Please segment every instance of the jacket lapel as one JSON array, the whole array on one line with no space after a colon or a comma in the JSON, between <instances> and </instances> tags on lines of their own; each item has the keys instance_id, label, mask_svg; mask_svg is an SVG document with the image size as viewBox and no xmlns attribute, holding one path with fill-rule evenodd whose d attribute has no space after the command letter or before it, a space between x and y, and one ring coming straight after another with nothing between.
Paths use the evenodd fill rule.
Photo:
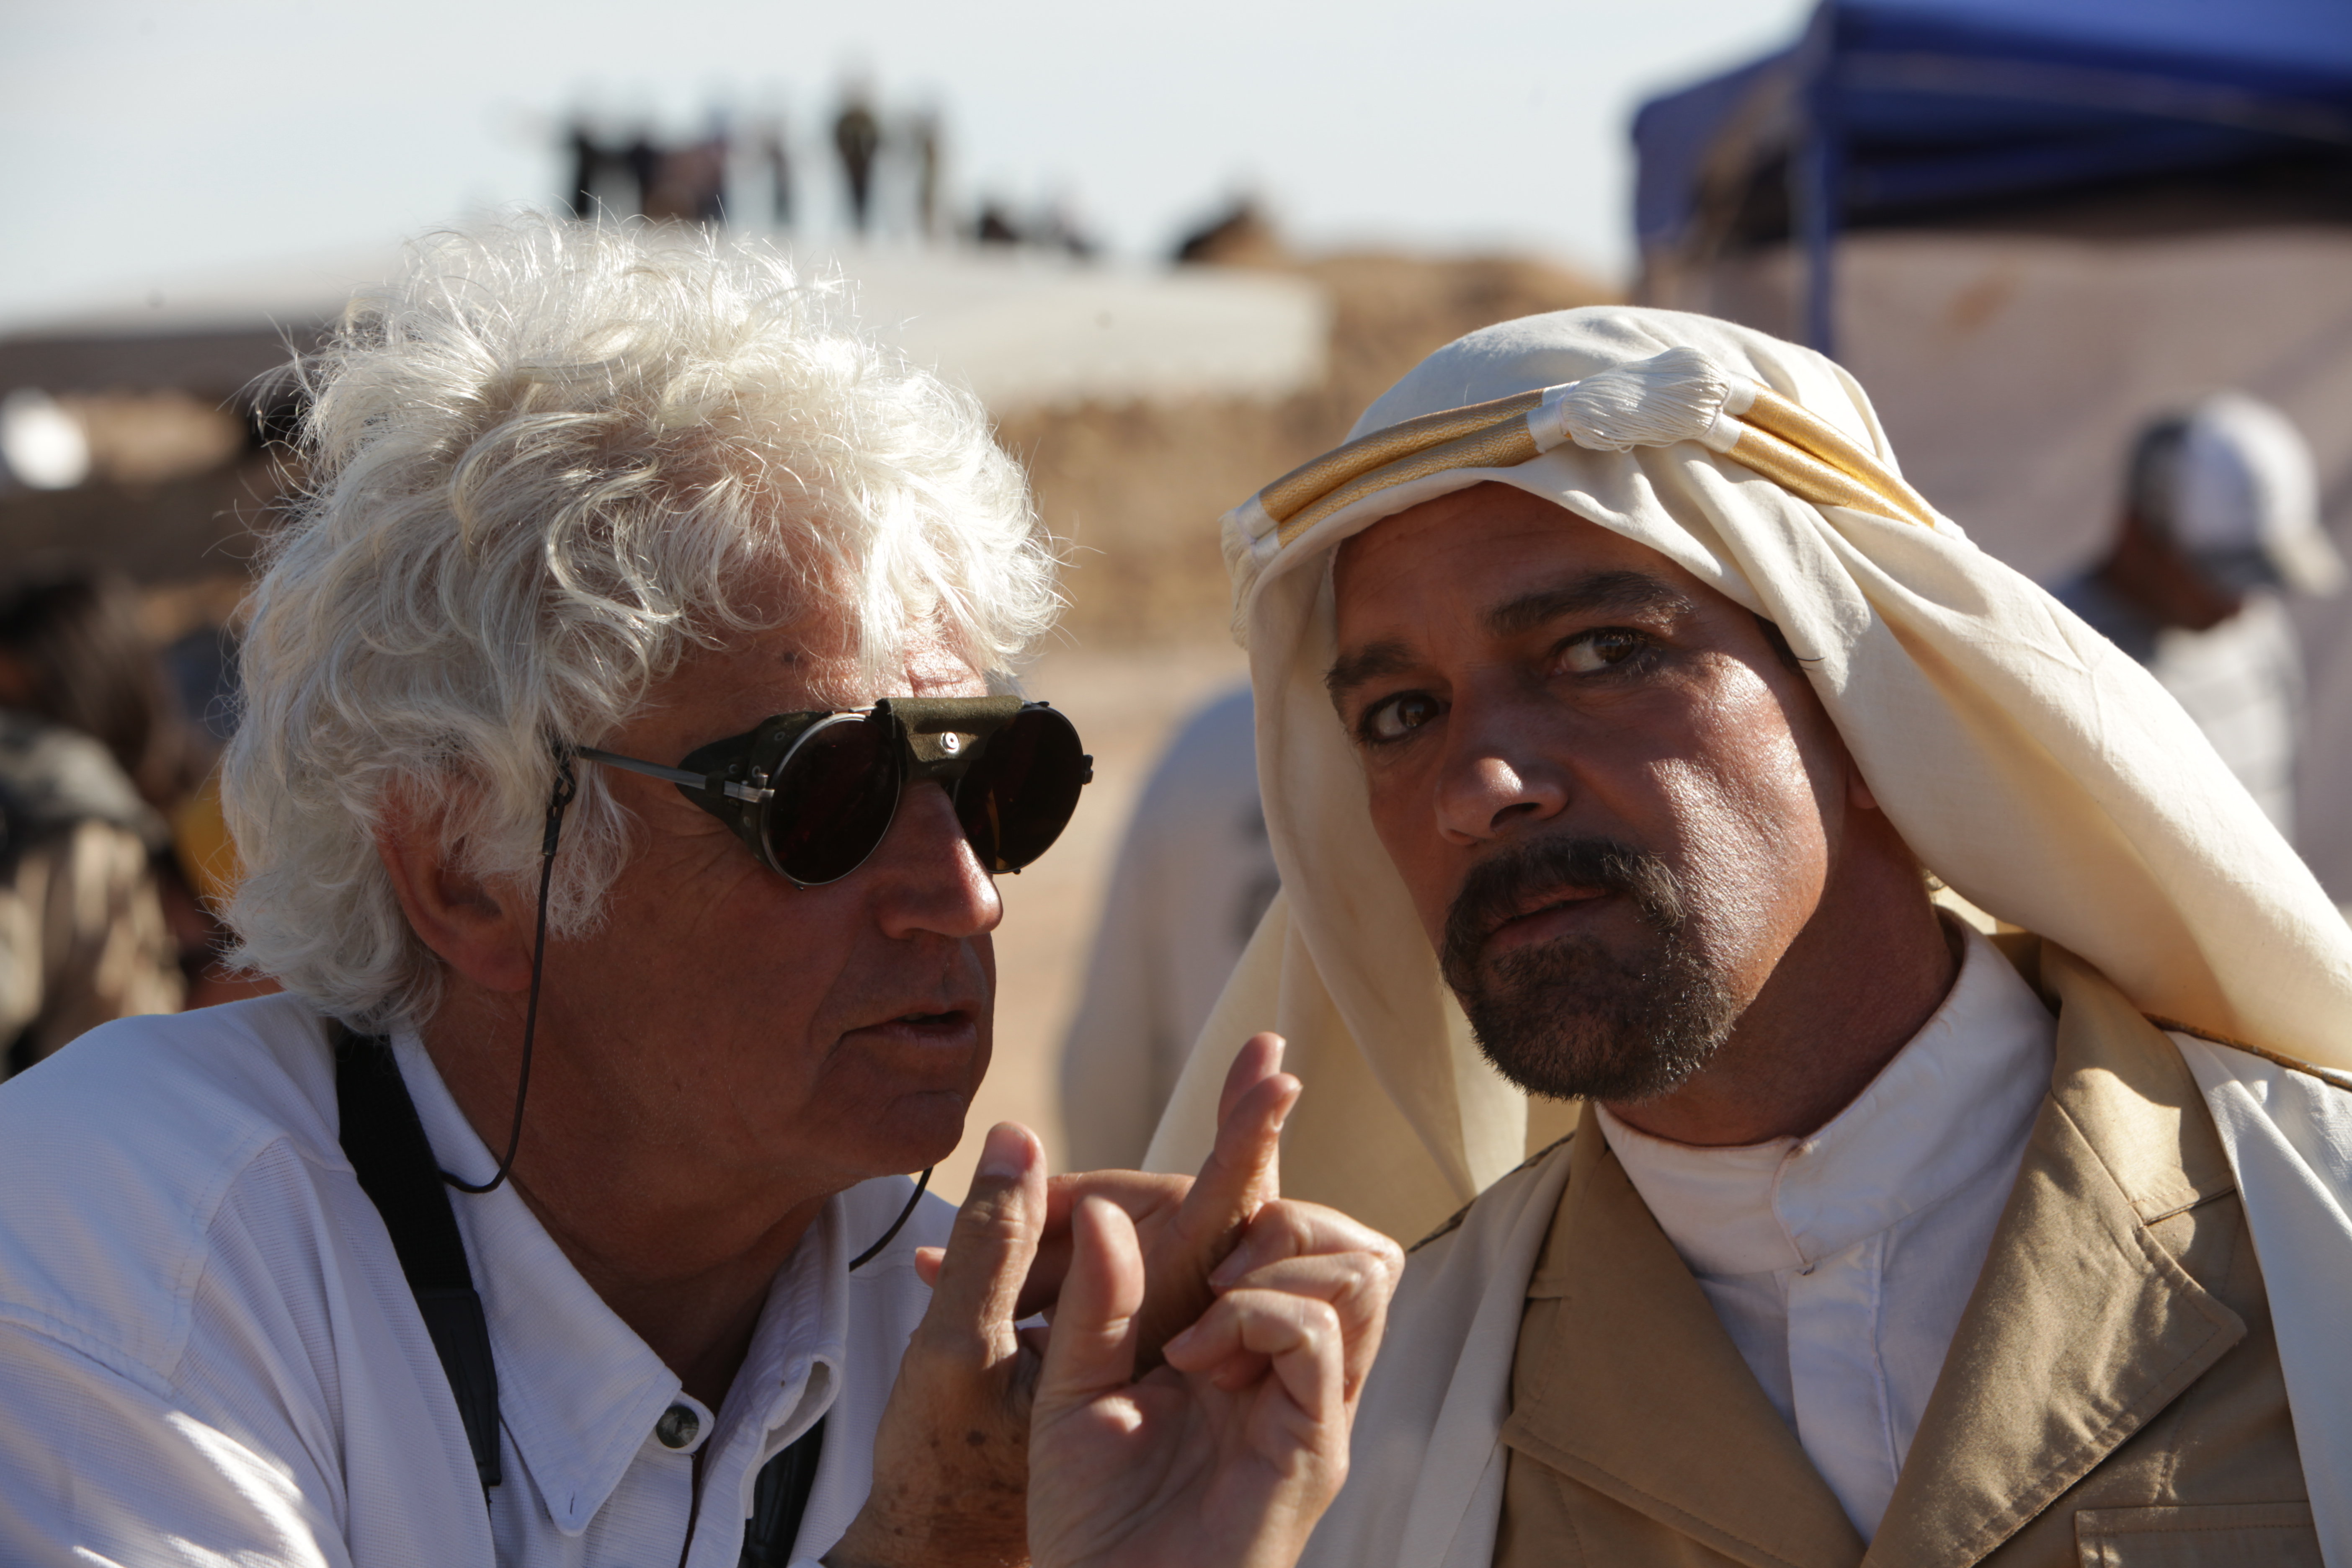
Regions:
<instances>
[{"instance_id":1,"label":"jacket lapel","mask_svg":"<svg viewBox=\"0 0 2352 1568\"><path fill-rule=\"evenodd\" d=\"M1510 1447L1729 1556L1759 1568L1853 1568L1864 1545L1834 1497L1757 1384L1702 1291L1630 1184L1588 1110L1576 1140L1570 1177L1549 1242L1528 1287L1531 1300L1557 1299L1556 1331L1521 1338L1517 1399L1502 1436Z\"/></svg>"},{"instance_id":2,"label":"jacket lapel","mask_svg":"<svg viewBox=\"0 0 2352 1568\"><path fill-rule=\"evenodd\" d=\"M2020 964L2031 974L2035 958L2060 1020L2053 1088L2030 1140L2021 1173L1866 1562L1930 1568L1977 1563L2149 1421L2245 1334L2243 1321L2192 1280L2148 1232L2149 1224L2232 1187L2226 1160L2179 1051L2100 976L2062 951L2045 945Z\"/></svg>"}]
</instances>

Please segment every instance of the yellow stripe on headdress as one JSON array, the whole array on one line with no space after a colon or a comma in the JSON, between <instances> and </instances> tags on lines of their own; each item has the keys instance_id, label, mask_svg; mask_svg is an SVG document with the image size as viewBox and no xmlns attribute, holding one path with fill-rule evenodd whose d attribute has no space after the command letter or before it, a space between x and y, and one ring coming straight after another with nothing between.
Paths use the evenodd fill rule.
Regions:
<instances>
[{"instance_id":1,"label":"yellow stripe on headdress","mask_svg":"<svg viewBox=\"0 0 2352 1568\"><path fill-rule=\"evenodd\" d=\"M1884 501L1897 507L1905 519L1933 527L1933 509L1906 482L1837 428L1804 406L1759 384L1754 384L1754 399L1741 418L1751 427L1768 432ZM1730 455L1743 462L1736 444ZM1786 487L1803 494L1796 486L1781 479ZM1818 504L1857 505L1843 500ZM1864 503L1857 510L1881 510ZM1759 463L1749 465L1769 473Z\"/></svg>"},{"instance_id":2,"label":"yellow stripe on headdress","mask_svg":"<svg viewBox=\"0 0 2352 1568\"><path fill-rule=\"evenodd\" d=\"M1308 501L1285 519L1278 516L1280 542L1286 547L1313 526L1363 497L1437 472L1459 468L1515 467L1539 455L1539 447L1523 416L1473 429L1469 434L1407 450L1406 454L1363 472Z\"/></svg>"},{"instance_id":3,"label":"yellow stripe on headdress","mask_svg":"<svg viewBox=\"0 0 2352 1568\"><path fill-rule=\"evenodd\" d=\"M1259 494L1260 503L1276 523L1287 522L1299 511L1356 479L1395 461L1504 423L1524 424L1524 416L1541 404L1544 394L1538 390L1421 416L1368 434L1297 468L1265 487Z\"/></svg>"},{"instance_id":4,"label":"yellow stripe on headdress","mask_svg":"<svg viewBox=\"0 0 2352 1568\"><path fill-rule=\"evenodd\" d=\"M1936 515L1922 497L1867 449L1804 406L1754 381L1728 376L1695 350L1675 349L1641 363L1598 373L1581 381L1427 415L1375 431L1284 475L1228 519L1228 557L1236 563L1288 545L1323 521L1370 495L1444 470L1515 467L1568 441L1600 451L1698 441L1815 505L1846 507L1932 528Z\"/></svg>"},{"instance_id":5,"label":"yellow stripe on headdress","mask_svg":"<svg viewBox=\"0 0 2352 1568\"><path fill-rule=\"evenodd\" d=\"M1933 527L1932 516L1922 501L1913 505L1887 492L1893 489L1907 496L1908 488L1874 463L1859 474L1853 468L1824 459L1822 456L1755 424L1748 424L1723 455L1780 485L1783 489L1817 506L1839 506Z\"/></svg>"}]
</instances>

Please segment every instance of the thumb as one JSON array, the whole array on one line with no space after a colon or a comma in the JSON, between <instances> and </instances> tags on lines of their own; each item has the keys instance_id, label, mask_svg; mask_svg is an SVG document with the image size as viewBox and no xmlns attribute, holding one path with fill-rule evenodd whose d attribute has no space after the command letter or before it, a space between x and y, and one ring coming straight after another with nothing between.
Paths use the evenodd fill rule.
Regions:
<instances>
[{"instance_id":1,"label":"thumb","mask_svg":"<svg viewBox=\"0 0 2352 1568\"><path fill-rule=\"evenodd\" d=\"M975 1348L991 1356L1013 1352L1015 1303L1037 1249L1046 1210L1045 1162L1041 1146L1027 1128L1006 1121L988 1133L967 1198L959 1211L933 1286L932 1300L919 1333L939 1346L950 1342Z\"/></svg>"},{"instance_id":2,"label":"thumb","mask_svg":"<svg viewBox=\"0 0 2352 1568\"><path fill-rule=\"evenodd\" d=\"M1120 1208L1099 1196L1083 1197L1072 1214L1072 1259L1060 1296L1037 1386L1036 1405L1040 1415L1083 1405L1128 1386L1133 1378L1138 1351L1137 1317L1145 1292L1141 1253L1132 1222Z\"/></svg>"}]
</instances>

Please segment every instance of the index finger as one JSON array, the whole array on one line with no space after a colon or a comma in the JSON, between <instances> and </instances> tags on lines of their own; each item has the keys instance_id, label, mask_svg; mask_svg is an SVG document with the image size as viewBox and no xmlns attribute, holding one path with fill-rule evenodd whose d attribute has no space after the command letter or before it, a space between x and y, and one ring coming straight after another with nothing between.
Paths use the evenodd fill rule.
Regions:
<instances>
[{"instance_id":1,"label":"index finger","mask_svg":"<svg viewBox=\"0 0 2352 1568\"><path fill-rule=\"evenodd\" d=\"M1204 1270L1222 1259L1248 1221L1266 1204L1279 1197L1279 1132L1301 1089L1299 1079L1279 1070L1286 1043L1280 1036L1267 1032L1253 1036L1234 1058L1221 1090L1218 1131L1211 1152L1178 1210L1174 1230L1201 1258Z\"/></svg>"},{"instance_id":2,"label":"index finger","mask_svg":"<svg viewBox=\"0 0 2352 1568\"><path fill-rule=\"evenodd\" d=\"M1139 1365L1147 1369L1158 1363L1159 1348L1167 1337L1193 1321L1215 1299L1207 1276L1234 1247L1254 1215L1278 1195L1278 1139L1283 1122L1300 1093L1299 1080L1278 1070L1283 1045L1280 1036L1261 1033L1248 1040L1228 1073L1221 1100L1224 1111L1212 1152L1164 1231L1153 1238L1147 1261L1150 1277Z\"/></svg>"},{"instance_id":3,"label":"index finger","mask_svg":"<svg viewBox=\"0 0 2352 1568\"><path fill-rule=\"evenodd\" d=\"M959 1210L944 1257L940 1260L930 1304L917 1331L917 1341L937 1350L953 1344L992 1361L1013 1351L1013 1329L1020 1289L1036 1251L1045 1210L1045 1160L1035 1136L1020 1124L1006 1122L989 1131L968 1197Z\"/></svg>"}]
</instances>

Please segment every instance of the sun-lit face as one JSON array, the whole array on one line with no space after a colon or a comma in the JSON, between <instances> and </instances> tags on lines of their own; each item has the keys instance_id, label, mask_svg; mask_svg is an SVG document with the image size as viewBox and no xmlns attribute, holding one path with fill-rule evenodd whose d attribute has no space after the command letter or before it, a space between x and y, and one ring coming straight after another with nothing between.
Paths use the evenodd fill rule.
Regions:
<instances>
[{"instance_id":1,"label":"sun-lit face","mask_svg":"<svg viewBox=\"0 0 2352 1568\"><path fill-rule=\"evenodd\" d=\"M1365 771L1374 824L1483 1045L1505 1072L1535 1092L1638 1101L1675 1089L1721 1044L1819 904L1836 847L1852 763L1818 700L1757 617L1654 552L1517 489L1486 482L1386 519L1343 546L1334 565L1339 653L1328 684Z\"/></svg>"},{"instance_id":2,"label":"sun-lit face","mask_svg":"<svg viewBox=\"0 0 2352 1568\"><path fill-rule=\"evenodd\" d=\"M994 887L965 841L947 794L935 782L909 787L885 840L858 869L838 881L803 889L763 867L734 832L667 784L607 768L603 779L636 820L635 852L611 889L603 923L576 941L550 944L542 1018L553 1026L541 1071L588 1079L567 1087L641 1132L692 1146L696 1164L771 1181L781 1168L831 1191L876 1175L922 1169L952 1150L989 1059L994 970L990 934L1003 914ZM687 660L604 746L626 755L669 763L778 713L861 705L885 696L982 696L982 678L938 641L916 644L896 679L870 691L845 687L825 626L803 623L746 637Z\"/></svg>"}]
</instances>

